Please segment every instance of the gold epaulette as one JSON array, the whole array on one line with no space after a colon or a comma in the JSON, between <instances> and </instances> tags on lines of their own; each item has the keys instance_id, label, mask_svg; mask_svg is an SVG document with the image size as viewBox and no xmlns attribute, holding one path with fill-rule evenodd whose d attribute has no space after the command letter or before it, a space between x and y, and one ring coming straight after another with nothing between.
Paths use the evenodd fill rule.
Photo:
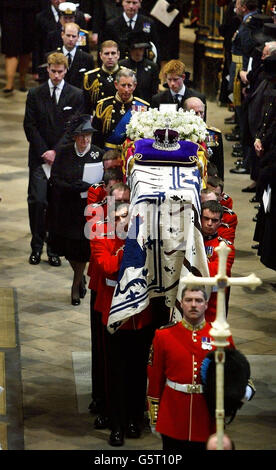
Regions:
<instances>
[{"instance_id":1,"label":"gold epaulette","mask_svg":"<svg viewBox=\"0 0 276 470\"><path fill-rule=\"evenodd\" d=\"M142 103L148 105L146 106L151 106L149 105L151 104L146 101L138 97L135 97L134 95L134 99L140 101Z\"/></svg>"},{"instance_id":2,"label":"gold epaulette","mask_svg":"<svg viewBox=\"0 0 276 470\"><path fill-rule=\"evenodd\" d=\"M149 396L147 397L148 403L148 407L149 405L148 412L150 421L150 425L155 427L157 420L159 408L159 401L161 401L157 398L149 397Z\"/></svg>"},{"instance_id":3,"label":"gold epaulette","mask_svg":"<svg viewBox=\"0 0 276 470\"><path fill-rule=\"evenodd\" d=\"M111 96L103 98L98 101L98 104L102 104L104 102L109 99L114 98L114 96Z\"/></svg>"},{"instance_id":4,"label":"gold epaulette","mask_svg":"<svg viewBox=\"0 0 276 470\"><path fill-rule=\"evenodd\" d=\"M86 75L96 72L100 70L99 66L98 68L96 68L85 73L85 75Z\"/></svg>"},{"instance_id":5,"label":"gold epaulette","mask_svg":"<svg viewBox=\"0 0 276 470\"><path fill-rule=\"evenodd\" d=\"M161 330L167 328L169 328L177 325L178 322L175 320L167 324L160 327L159 329Z\"/></svg>"},{"instance_id":6,"label":"gold epaulette","mask_svg":"<svg viewBox=\"0 0 276 470\"><path fill-rule=\"evenodd\" d=\"M84 33L88 34L90 33L86 30L80 28L80 32L84 32Z\"/></svg>"},{"instance_id":7,"label":"gold epaulette","mask_svg":"<svg viewBox=\"0 0 276 470\"><path fill-rule=\"evenodd\" d=\"M222 131L219 129L211 126L206 128L208 129L206 130L213 130L213 131L221 133Z\"/></svg>"}]
</instances>

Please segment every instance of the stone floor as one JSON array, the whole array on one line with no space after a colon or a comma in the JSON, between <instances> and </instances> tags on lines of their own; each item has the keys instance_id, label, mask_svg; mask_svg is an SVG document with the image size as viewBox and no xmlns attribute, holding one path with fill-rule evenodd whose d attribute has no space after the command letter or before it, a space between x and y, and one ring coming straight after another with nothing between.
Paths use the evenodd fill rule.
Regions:
<instances>
[{"instance_id":1,"label":"stone floor","mask_svg":"<svg viewBox=\"0 0 276 470\"><path fill-rule=\"evenodd\" d=\"M93 428L94 416L88 413L87 406L89 402L89 360L90 340L89 317L89 294L85 297L80 306L73 308L70 304L71 269L65 260L59 268L50 267L44 252L41 264L37 266L29 266L30 239L26 198L28 176L27 161L27 144L22 126L26 94L15 90L13 97L5 98L0 93L0 194L2 198L0 205L0 298L2 303L6 292L14 292L14 313L16 321L16 345L12 347L0 346L0 353L6 354L6 394L7 406L2 411L0 402L0 440L3 449L20 450L112 450L107 442L108 431L98 431ZM238 450L276 450L276 292L270 283L276 281L275 273L261 264L255 250L251 249L254 226L252 219L257 211L249 201L251 194L242 193L241 189L249 184L248 175L234 175L229 172L235 161L231 155L231 144L225 140L225 190L234 198L234 207L239 219L236 236L236 256L232 276L245 276L253 272L262 279L262 285L254 291L240 287L232 288L228 321L237 346L248 357L257 392L253 401L244 405L227 431L234 441ZM126 440L123 450L161 450L161 441L146 431L139 440ZM208 103L208 124L220 128L224 134L230 130L224 123L224 118L230 116L229 110L214 103ZM3 60L0 67L0 89L4 85ZM30 76L28 86L33 86Z\"/></svg>"}]
</instances>

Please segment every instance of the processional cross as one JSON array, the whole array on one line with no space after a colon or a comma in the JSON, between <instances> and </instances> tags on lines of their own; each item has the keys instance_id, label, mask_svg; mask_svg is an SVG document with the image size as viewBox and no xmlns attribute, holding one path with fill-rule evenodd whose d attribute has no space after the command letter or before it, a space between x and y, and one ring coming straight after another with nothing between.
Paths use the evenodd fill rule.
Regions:
<instances>
[{"instance_id":1,"label":"processional cross","mask_svg":"<svg viewBox=\"0 0 276 470\"><path fill-rule=\"evenodd\" d=\"M213 344L216 348L215 352L216 370L216 422L217 444L217 450L223 450L224 420L225 415L224 408L224 371L225 355L224 348L229 344L227 339L231 334L226 318L225 301L225 288L229 286L248 286L254 289L263 282L253 273L246 277L239 277L231 278L226 275L226 266L229 249L225 242L220 242L219 246L214 249L219 255L218 274L213 277L203 277L195 276L189 272L188 276L180 278L181 284L190 285L202 285L217 286L217 297L216 318L212 325L210 332L214 339Z\"/></svg>"}]
</instances>

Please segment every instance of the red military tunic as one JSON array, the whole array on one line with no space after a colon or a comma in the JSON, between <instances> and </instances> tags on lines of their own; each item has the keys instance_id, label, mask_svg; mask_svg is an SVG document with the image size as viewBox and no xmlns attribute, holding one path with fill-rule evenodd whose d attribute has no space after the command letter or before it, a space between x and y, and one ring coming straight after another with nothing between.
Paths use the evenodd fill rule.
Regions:
<instances>
[{"instance_id":1,"label":"red military tunic","mask_svg":"<svg viewBox=\"0 0 276 470\"><path fill-rule=\"evenodd\" d=\"M212 338L210 332L211 326L205 321L194 327L183 320L173 325L156 330L149 358L148 369L148 402L160 400L156 426L156 431L174 439L205 442L210 435L215 432L215 418L210 416L203 393L186 393L175 390L166 384L166 378L179 384L187 384L194 385L201 384L200 368L203 360L209 351L216 348L211 343ZM231 344L234 344L231 337Z\"/></svg>"},{"instance_id":2,"label":"red military tunic","mask_svg":"<svg viewBox=\"0 0 276 470\"><path fill-rule=\"evenodd\" d=\"M125 240L120 238L115 235L115 232L110 231L106 228L102 237L95 237L91 242L91 263L95 266L97 274L97 294L94 309L102 313L102 324L107 325L109 313L117 278L124 251L123 250ZM152 322L152 312L150 306L138 314L134 315L121 326L121 329L140 329ZM108 223L104 225L108 227Z\"/></svg>"},{"instance_id":3,"label":"red military tunic","mask_svg":"<svg viewBox=\"0 0 276 470\"><path fill-rule=\"evenodd\" d=\"M222 193L221 195L222 199L220 200L220 204L229 209L232 209L233 207L233 199L227 194L223 192Z\"/></svg>"},{"instance_id":4,"label":"red military tunic","mask_svg":"<svg viewBox=\"0 0 276 470\"><path fill-rule=\"evenodd\" d=\"M225 239L230 241L234 243L236 229L238 222L237 216L235 212L230 209L226 207L224 207L224 211L222 219L222 223L220 227L218 229L218 235Z\"/></svg>"},{"instance_id":5,"label":"red military tunic","mask_svg":"<svg viewBox=\"0 0 276 470\"><path fill-rule=\"evenodd\" d=\"M214 249L219 246L220 242L224 241L231 250L228 255L226 267L226 272L227 276L231 276L231 271L235 256L235 249L233 244L228 240L222 238L217 234L208 237L204 237L204 244L207 257L209 272L210 276L213 277L218 273L218 268L219 258L217 253ZM207 322L212 322L216 319L216 315L217 295L216 288L214 287L208 302L208 307L205 313L205 317Z\"/></svg>"},{"instance_id":6,"label":"red military tunic","mask_svg":"<svg viewBox=\"0 0 276 470\"><path fill-rule=\"evenodd\" d=\"M97 233L98 229L101 232L103 223L106 218L107 212L107 202L106 198L107 194L104 183L101 183L92 185L88 190L87 203L86 211L85 213L87 222L86 225L86 236L88 236L90 240L90 248L92 253L92 248L91 241ZM96 267L97 266L93 265L92 255L91 255L89 264L87 274L90 277L89 288L96 291L98 278Z\"/></svg>"}]
</instances>

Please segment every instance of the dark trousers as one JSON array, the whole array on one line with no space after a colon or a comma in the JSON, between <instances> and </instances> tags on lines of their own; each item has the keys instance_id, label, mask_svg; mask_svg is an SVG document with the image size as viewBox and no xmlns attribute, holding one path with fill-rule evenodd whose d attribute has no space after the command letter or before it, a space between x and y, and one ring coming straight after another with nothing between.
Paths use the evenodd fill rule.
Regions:
<instances>
[{"instance_id":1,"label":"dark trousers","mask_svg":"<svg viewBox=\"0 0 276 470\"><path fill-rule=\"evenodd\" d=\"M32 251L41 253L43 248L45 240L47 244L47 252L48 256L56 255L52 251L50 246L46 239L47 237L47 218L48 196L48 181L44 172L41 166L34 169L30 168L29 173L28 198L27 197L29 216L29 221L32 238L31 241L31 245Z\"/></svg>"},{"instance_id":2,"label":"dark trousers","mask_svg":"<svg viewBox=\"0 0 276 470\"><path fill-rule=\"evenodd\" d=\"M202 451L206 450L206 444L205 442L201 442L184 440L178 440L162 434L161 437L162 437L163 449L165 451Z\"/></svg>"},{"instance_id":3,"label":"dark trousers","mask_svg":"<svg viewBox=\"0 0 276 470\"><path fill-rule=\"evenodd\" d=\"M90 306L90 315L91 337L91 367L92 389L92 398L97 405L97 409L98 413L105 416L109 416L109 389L108 384L107 361L107 353L106 349L107 337L110 334L106 331L106 327L102 323L102 317L101 313L94 310L94 305L96 297L96 292L91 289Z\"/></svg>"},{"instance_id":4,"label":"dark trousers","mask_svg":"<svg viewBox=\"0 0 276 470\"><path fill-rule=\"evenodd\" d=\"M110 388L111 428L115 429L119 427L125 428L130 421L134 421L138 426L143 427L146 398L147 376L147 366L149 351L153 336L153 326L147 326L138 330L119 330L113 334L109 334L108 341L108 354L109 364Z\"/></svg>"}]
</instances>

